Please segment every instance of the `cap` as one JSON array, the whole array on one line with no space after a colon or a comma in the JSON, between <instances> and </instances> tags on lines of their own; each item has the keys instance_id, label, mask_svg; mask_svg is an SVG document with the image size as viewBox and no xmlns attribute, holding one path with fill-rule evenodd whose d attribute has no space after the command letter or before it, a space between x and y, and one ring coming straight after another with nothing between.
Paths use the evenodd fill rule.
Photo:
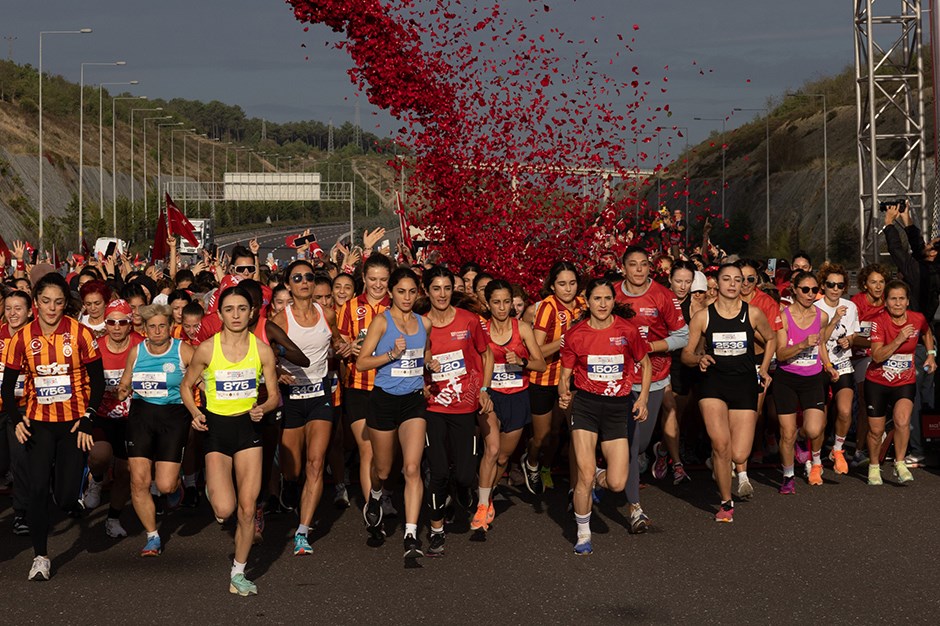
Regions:
<instances>
[{"instance_id":1,"label":"cap","mask_svg":"<svg viewBox=\"0 0 940 626\"><path fill-rule=\"evenodd\" d=\"M215 312L217 309L217 303L220 296L228 289L235 286L242 280L241 276L231 274L227 274L220 282L219 286L211 296L208 303L207 312Z\"/></svg>"},{"instance_id":2,"label":"cap","mask_svg":"<svg viewBox=\"0 0 940 626\"><path fill-rule=\"evenodd\" d=\"M691 287L691 293L700 292L706 292L708 289L707 279L704 273L700 271L695 271L694 276Z\"/></svg>"},{"instance_id":3,"label":"cap","mask_svg":"<svg viewBox=\"0 0 940 626\"><path fill-rule=\"evenodd\" d=\"M110 317L111 314L116 313L120 314L126 317L130 317L132 314L132 310L129 304L123 299L112 300L107 306L105 313L105 318Z\"/></svg>"}]
</instances>

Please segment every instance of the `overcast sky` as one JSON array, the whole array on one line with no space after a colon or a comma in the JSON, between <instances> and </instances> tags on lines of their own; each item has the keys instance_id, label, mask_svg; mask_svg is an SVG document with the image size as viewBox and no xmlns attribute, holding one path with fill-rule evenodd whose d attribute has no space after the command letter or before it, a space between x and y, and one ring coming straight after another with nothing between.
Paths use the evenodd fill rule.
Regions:
<instances>
[{"instance_id":1,"label":"overcast sky","mask_svg":"<svg viewBox=\"0 0 940 626\"><path fill-rule=\"evenodd\" d=\"M156 97L216 100L241 106L247 114L277 121L312 119L340 123L353 120L356 91L345 73L351 63L346 53L323 46L337 36L323 26L314 26L306 33L283 0L82 0L3 0L0 36L13 36L13 59L38 65L38 32L93 27L90 35L46 36L43 40L44 70L78 81L81 62L126 60L125 68L86 68L86 83L141 80L135 93ZM602 61L614 55L617 33L637 37L636 51L622 62L624 79L631 65L639 65L644 79L657 79L668 64L669 90L657 104L669 103L674 114L669 123L689 127L692 141L703 139L717 123L692 121L693 117L724 117L735 107L762 107L768 98L799 86L807 79L838 72L853 62L853 5L847 1L793 0L778 2L755 0L545 0L554 10L540 16L540 25L529 28L543 32L556 25L575 38L601 38L594 50ZM386 115L373 116L375 109L362 98L363 128L381 134L394 126ZM738 114L731 127L748 120L753 114Z\"/></svg>"}]
</instances>

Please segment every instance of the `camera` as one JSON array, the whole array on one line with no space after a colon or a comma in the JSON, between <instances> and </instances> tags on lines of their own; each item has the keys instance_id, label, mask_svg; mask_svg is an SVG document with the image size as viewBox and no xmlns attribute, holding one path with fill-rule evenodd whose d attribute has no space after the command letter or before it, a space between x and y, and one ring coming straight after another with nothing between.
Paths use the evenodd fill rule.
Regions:
<instances>
[{"instance_id":1,"label":"camera","mask_svg":"<svg viewBox=\"0 0 940 626\"><path fill-rule=\"evenodd\" d=\"M887 211L891 206L898 206L899 213L904 213L907 208L907 200L903 198L896 198L896 199L885 201L879 202L879 211L883 213Z\"/></svg>"}]
</instances>

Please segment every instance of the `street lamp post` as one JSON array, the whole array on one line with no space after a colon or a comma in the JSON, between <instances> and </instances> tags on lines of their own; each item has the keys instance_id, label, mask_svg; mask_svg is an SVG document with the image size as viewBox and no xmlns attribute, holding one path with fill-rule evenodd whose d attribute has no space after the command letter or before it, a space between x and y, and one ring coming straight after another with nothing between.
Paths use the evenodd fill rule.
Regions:
<instances>
[{"instance_id":1,"label":"street lamp post","mask_svg":"<svg viewBox=\"0 0 940 626\"><path fill-rule=\"evenodd\" d=\"M160 191L162 191L162 171L161 148L161 127L183 126L183 122L177 122L175 123L169 122L167 123L157 125L158 134L157 153L157 201L162 203L162 199L159 196Z\"/></svg>"},{"instance_id":2,"label":"street lamp post","mask_svg":"<svg viewBox=\"0 0 940 626\"><path fill-rule=\"evenodd\" d=\"M134 126L134 113L141 111L159 112L163 110L162 107L154 107L152 108L132 108L130 115L130 123L131 145L130 143L131 157L131 209L133 214L136 198L135 191L136 189L136 183L134 174L135 158L134 145L135 141Z\"/></svg>"},{"instance_id":3,"label":"street lamp post","mask_svg":"<svg viewBox=\"0 0 940 626\"><path fill-rule=\"evenodd\" d=\"M757 112L763 112L765 116L765 166L766 208L765 212L766 232L766 241L769 252L770 244L770 163L769 140L769 118L770 112L768 107L761 108L734 108L733 111L740 112L744 111Z\"/></svg>"},{"instance_id":4,"label":"street lamp post","mask_svg":"<svg viewBox=\"0 0 940 626\"><path fill-rule=\"evenodd\" d=\"M44 159L43 144L43 102L42 98L43 88L42 47L42 40L44 35L61 34L87 34L92 32L92 28L83 28L79 30L57 31L41 31L39 34L39 86L38 99L39 121L39 174L38 193L39 215L39 249L44 251L44 201L43 192L44 188L43 179L43 163Z\"/></svg>"},{"instance_id":5,"label":"street lamp post","mask_svg":"<svg viewBox=\"0 0 940 626\"><path fill-rule=\"evenodd\" d=\"M144 183L145 181L144 215L145 237L148 232L147 228L149 215L148 214L148 201L149 195L148 191L149 183L147 172L147 146L146 135L147 127L146 123L152 120L171 119L173 116L168 115L162 116L144 118L143 122L144 126L143 137L144 163Z\"/></svg>"},{"instance_id":6,"label":"street lamp post","mask_svg":"<svg viewBox=\"0 0 940 626\"><path fill-rule=\"evenodd\" d=\"M117 228L116 217L117 219L116 202L116 126L115 122L116 118L116 112L115 105L117 100L146 100L148 96L119 97L112 97L112 201L113 237L117 239ZM133 166L133 137L132 135L131 154L131 163ZM133 188L133 172L131 175L131 184Z\"/></svg>"},{"instance_id":7,"label":"street lamp post","mask_svg":"<svg viewBox=\"0 0 940 626\"><path fill-rule=\"evenodd\" d=\"M721 214L722 220L725 220L725 174L726 154L725 139L727 118L710 118L694 117L693 119L697 121L721 121L722 123L721 147L722 165L721 204Z\"/></svg>"},{"instance_id":8,"label":"street lamp post","mask_svg":"<svg viewBox=\"0 0 940 626\"><path fill-rule=\"evenodd\" d=\"M189 132L195 129L175 129L170 131L171 143L171 176L175 177L175 132ZM184 156L184 169L185 167L185 154ZM185 145L185 137L184 139L184 147ZM178 123L180 124L175 125L182 125L182 123Z\"/></svg>"},{"instance_id":9,"label":"street lamp post","mask_svg":"<svg viewBox=\"0 0 940 626\"><path fill-rule=\"evenodd\" d=\"M684 151L686 164L685 173L686 188L685 199L685 220L686 224L685 231L685 240L687 250L689 246L690 226L689 204L690 188L690 173L688 131L688 127L678 126L674 129L684 131L685 145Z\"/></svg>"},{"instance_id":10,"label":"street lamp post","mask_svg":"<svg viewBox=\"0 0 940 626\"><path fill-rule=\"evenodd\" d=\"M79 192L78 197L79 201L78 232L78 248L80 251L84 236L83 229L83 158L84 136L84 72L86 66L122 66L126 64L125 60L114 62L84 62L80 64L80 154L78 171L79 177Z\"/></svg>"},{"instance_id":11,"label":"street lamp post","mask_svg":"<svg viewBox=\"0 0 940 626\"><path fill-rule=\"evenodd\" d=\"M99 187L99 219L103 220L104 191L103 190L103 101L102 99L104 86L131 85L136 85L140 82L136 80L122 82L104 82L99 84ZM113 120L114 110L113 100L112 102L112 130L114 129ZM114 170L112 166L112 179L114 179Z\"/></svg>"},{"instance_id":12,"label":"street lamp post","mask_svg":"<svg viewBox=\"0 0 940 626\"><path fill-rule=\"evenodd\" d=\"M823 107L823 135L824 169L824 256L828 260L829 233L828 188L828 157L827 124L828 113L827 106L827 96L823 93L787 93L786 95L792 97L818 97L822 99Z\"/></svg>"}]
</instances>

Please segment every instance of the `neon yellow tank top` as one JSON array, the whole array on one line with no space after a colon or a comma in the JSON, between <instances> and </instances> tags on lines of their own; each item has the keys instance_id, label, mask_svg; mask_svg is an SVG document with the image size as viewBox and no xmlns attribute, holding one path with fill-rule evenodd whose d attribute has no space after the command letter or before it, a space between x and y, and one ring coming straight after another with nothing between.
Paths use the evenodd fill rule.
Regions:
<instances>
[{"instance_id":1,"label":"neon yellow tank top","mask_svg":"<svg viewBox=\"0 0 940 626\"><path fill-rule=\"evenodd\" d=\"M262 365L257 347L257 339L253 334L249 334L249 348L245 357L237 363L231 363L224 356L221 345L221 333L217 333L213 338L213 353L210 363L203 373L205 385L206 404L207 410L218 415L233 416L247 413L257 400L259 383L262 373Z\"/></svg>"}]
</instances>

